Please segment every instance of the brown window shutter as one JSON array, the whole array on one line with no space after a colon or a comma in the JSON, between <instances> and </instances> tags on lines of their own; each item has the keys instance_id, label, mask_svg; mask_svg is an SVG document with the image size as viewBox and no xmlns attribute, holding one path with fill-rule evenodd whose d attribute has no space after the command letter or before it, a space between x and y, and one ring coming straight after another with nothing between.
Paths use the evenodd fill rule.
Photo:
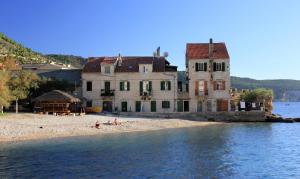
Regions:
<instances>
[{"instance_id":1,"label":"brown window shutter","mask_svg":"<svg viewBox=\"0 0 300 179\"><path fill-rule=\"evenodd\" d=\"M204 89L205 95L208 95L208 88L207 83L208 85L207 81L204 81Z\"/></svg>"},{"instance_id":2,"label":"brown window shutter","mask_svg":"<svg viewBox=\"0 0 300 179\"><path fill-rule=\"evenodd\" d=\"M225 85L225 81L222 81L222 89L225 90L226 89Z\"/></svg>"},{"instance_id":3,"label":"brown window shutter","mask_svg":"<svg viewBox=\"0 0 300 179\"><path fill-rule=\"evenodd\" d=\"M195 81L195 96L198 96L199 94L199 82L197 81Z\"/></svg>"},{"instance_id":4,"label":"brown window shutter","mask_svg":"<svg viewBox=\"0 0 300 179\"><path fill-rule=\"evenodd\" d=\"M217 82L215 80L213 83L213 86L214 92L217 88Z\"/></svg>"}]
</instances>

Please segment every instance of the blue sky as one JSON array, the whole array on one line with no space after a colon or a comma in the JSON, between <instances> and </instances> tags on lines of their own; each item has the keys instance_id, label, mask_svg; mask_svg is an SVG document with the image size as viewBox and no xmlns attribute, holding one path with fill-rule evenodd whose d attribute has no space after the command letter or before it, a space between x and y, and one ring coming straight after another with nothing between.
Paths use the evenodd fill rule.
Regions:
<instances>
[{"instance_id":1,"label":"blue sky","mask_svg":"<svg viewBox=\"0 0 300 179\"><path fill-rule=\"evenodd\" d=\"M185 46L187 42L208 42L209 38L213 38L215 42L225 42L231 57L231 73L236 76L260 79L300 79L300 0L253 0L249 1L235 0L187 0L183 1L165 0L105 0L50 0L46 1L34 0L1 0L0 23L0 31L24 45L42 53L71 54L83 56L114 56L120 53L124 55L151 55L159 45L162 51L169 51L169 61L183 71L185 60Z\"/></svg>"}]
</instances>

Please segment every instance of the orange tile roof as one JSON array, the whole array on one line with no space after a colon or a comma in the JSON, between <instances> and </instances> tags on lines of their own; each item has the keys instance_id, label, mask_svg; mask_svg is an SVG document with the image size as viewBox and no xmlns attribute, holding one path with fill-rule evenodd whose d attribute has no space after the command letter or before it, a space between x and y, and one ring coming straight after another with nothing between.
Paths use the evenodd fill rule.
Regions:
<instances>
[{"instance_id":1,"label":"orange tile roof","mask_svg":"<svg viewBox=\"0 0 300 179\"><path fill-rule=\"evenodd\" d=\"M189 60L194 59L209 59L209 43L188 43L186 47L186 56ZM229 56L225 43L213 43L213 51L212 58L215 59L229 59Z\"/></svg>"}]
</instances>

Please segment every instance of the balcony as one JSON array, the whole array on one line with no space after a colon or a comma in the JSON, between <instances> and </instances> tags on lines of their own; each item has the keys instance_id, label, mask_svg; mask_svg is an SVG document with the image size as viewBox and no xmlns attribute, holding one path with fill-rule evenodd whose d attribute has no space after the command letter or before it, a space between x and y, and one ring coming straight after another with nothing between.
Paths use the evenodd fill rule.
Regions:
<instances>
[{"instance_id":1,"label":"balcony","mask_svg":"<svg viewBox=\"0 0 300 179\"><path fill-rule=\"evenodd\" d=\"M140 95L142 100L151 100L151 98L152 92L150 91L143 91L143 93L142 91Z\"/></svg>"},{"instance_id":2,"label":"balcony","mask_svg":"<svg viewBox=\"0 0 300 179\"><path fill-rule=\"evenodd\" d=\"M110 96L114 96L115 90L108 89L110 90L105 89L101 89L101 93L100 94L101 96L105 96L109 97Z\"/></svg>"}]
</instances>

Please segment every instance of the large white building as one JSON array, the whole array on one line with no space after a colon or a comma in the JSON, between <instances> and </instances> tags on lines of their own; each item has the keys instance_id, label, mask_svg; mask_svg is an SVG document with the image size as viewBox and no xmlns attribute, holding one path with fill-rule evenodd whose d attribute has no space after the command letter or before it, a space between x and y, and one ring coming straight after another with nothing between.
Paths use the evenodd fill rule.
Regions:
<instances>
[{"instance_id":1,"label":"large white building","mask_svg":"<svg viewBox=\"0 0 300 179\"><path fill-rule=\"evenodd\" d=\"M156 112L160 113L183 112L204 112L227 111L230 109L230 69L229 56L226 47L224 43L213 43L211 39L209 43L187 44L186 55L186 75L178 77L177 67L171 65L165 58L158 55L154 56L138 57L124 57L120 56L112 57L102 57L90 58L83 70L82 75L82 92L83 96L86 100L86 107L99 107L104 111L113 112L111 111L130 112Z\"/></svg>"},{"instance_id":2,"label":"large white building","mask_svg":"<svg viewBox=\"0 0 300 179\"><path fill-rule=\"evenodd\" d=\"M87 99L86 106L89 107L100 106L105 111L136 112L172 112L176 111L175 101L177 97L177 66L171 66L167 60L163 57L125 57L119 56L117 57L110 57L90 58L88 63L84 67L82 75L83 85L83 97Z\"/></svg>"}]
</instances>

